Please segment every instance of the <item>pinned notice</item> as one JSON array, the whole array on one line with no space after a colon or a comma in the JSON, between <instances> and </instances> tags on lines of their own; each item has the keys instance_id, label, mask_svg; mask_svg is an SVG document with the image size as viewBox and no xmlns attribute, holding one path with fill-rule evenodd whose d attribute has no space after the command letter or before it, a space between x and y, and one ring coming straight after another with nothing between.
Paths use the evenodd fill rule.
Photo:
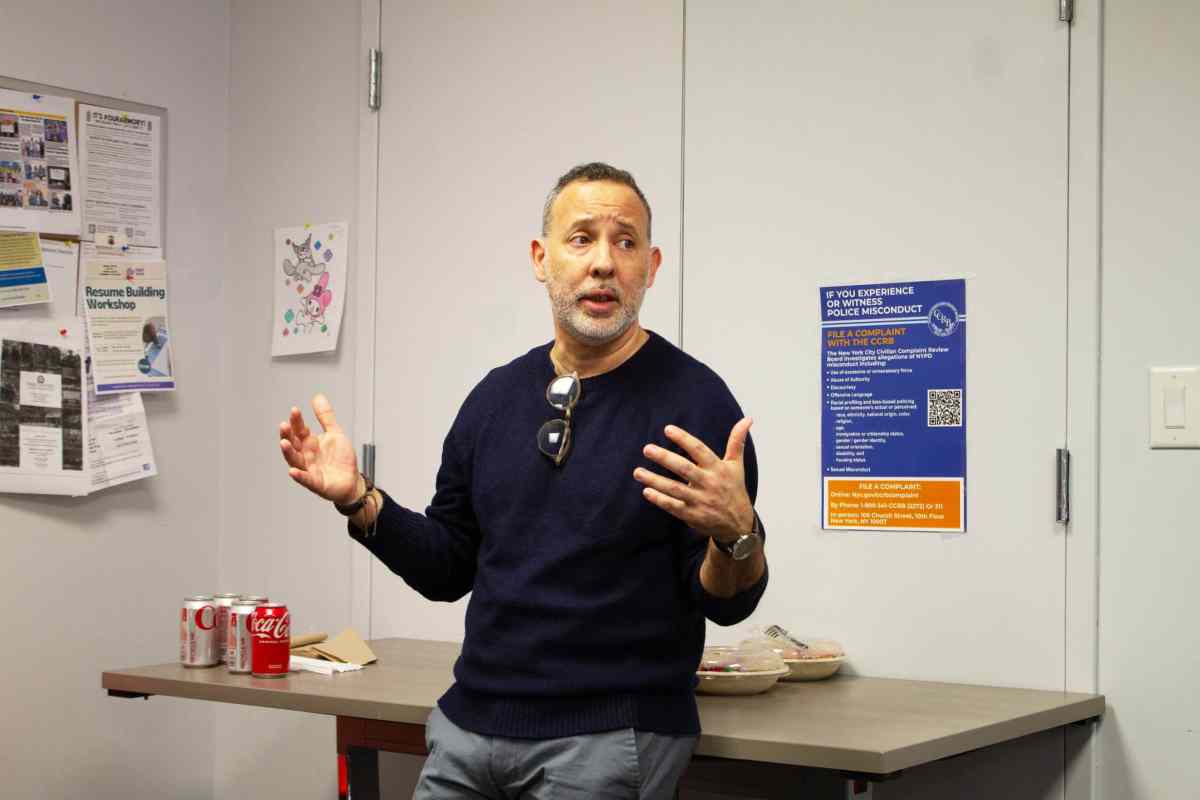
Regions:
<instances>
[{"instance_id":1,"label":"pinned notice","mask_svg":"<svg viewBox=\"0 0 1200 800\"><path fill-rule=\"evenodd\" d=\"M168 322L167 266L164 261L137 261L95 258L88 260L85 267L82 300L86 316L96 395L133 391L167 391L176 389L171 354L171 331Z\"/></svg>"},{"instance_id":2,"label":"pinned notice","mask_svg":"<svg viewBox=\"0 0 1200 800\"><path fill-rule=\"evenodd\" d=\"M72 98L23 93L0 89L0 228L77 236L80 230L78 162L76 157L75 104Z\"/></svg>"},{"instance_id":3,"label":"pinned notice","mask_svg":"<svg viewBox=\"0 0 1200 800\"><path fill-rule=\"evenodd\" d=\"M827 529L964 532L966 528L966 420L965 347L966 326L965 281L947 280L822 287L822 526Z\"/></svg>"},{"instance_id":4,"label":"pinned notice","mask_svg":"<svg viewBox=\"0 0 1200 800\"><path fill-rule=\"evenodd\" d=\"M0 232L0 307L22 306L39 303L48 303L52 300L43 255L37 233L16 233Z\"/></svg>"}]
</instances>

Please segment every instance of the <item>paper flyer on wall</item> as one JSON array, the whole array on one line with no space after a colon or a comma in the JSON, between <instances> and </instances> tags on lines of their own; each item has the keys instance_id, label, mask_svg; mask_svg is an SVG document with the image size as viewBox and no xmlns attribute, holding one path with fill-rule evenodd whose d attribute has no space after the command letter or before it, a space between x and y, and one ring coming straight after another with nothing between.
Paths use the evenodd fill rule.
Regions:
<instances>
[{"instance_id":1,"label":"paper flyer on wall","mask_svg":"<svg viewBox=\"0 0 1200 800\"><path fill-rule=\"evenodd\" d=\"M92 376L88 374L88 416L87 437L89 457L89 491L96 491L158 474L142 397L136 392L99 396L95 394Z\"/></svg>"},{"instance_id":2,"label":"paper flyer on wall","mask_svg":"<svg viewBox=\"0 0 1200 800\"><path fill-rule=\"evenodd\" d=\"M347 222L275 229L275 260L273 265L274 303L272 356L284 356L336 350L346 293L347 250L349 242Z\"/></svg>"},{"instance_id":3,"label":"paper flyer on wall","mask_svg":"<svg viewBox=\"0 0 1200 800\"><path fill-rule=\"evenodd\" d=\"M86 318L97 395L134 391L167 391L175 389L168 309L167 268L165 261L137 261L110 257L85 259L82 298Z\"/></svg>"},{"instance_id":4,"label":"paper flyer on wall","mask_svg":"<svg viewBox=\"0 0 1200 800\"><path fill-rule=\"evenodd\" d=\"M39 243L51 298L49 302L0 309L0 319L69 317L78 315L77 294L80 245L76 242L42 238Z\"/></svg>"},{"instance_id":5,"label":"paper flyer on wall","mask_svg":"<svg viewBox=\"0 0 1200 800\"><path fill-rule=\"evenodd\" d=\"M853 530L966 532L968 516L966 486L966 354L967 314L965 280L951 279L821 287L822 465L822 528Z\"/></svg>"},{"instance_id":6,"label":"paper flyer on wall","mask_svg":"<svg viewBox=\"0 0 1200 800\"><path fill-rule=\"evenodd\" d=\"M51 291L39 239L36 233L20 232L0 232L0 308L6 308L48 303L51 299Z\"/></svg>"},{"instance_id":7,"label":"paper flyer on wall","mask_svg":"<svg viewBox=\"0 0 1200 800\"><path fill-rule=\"evenodd\" d=\"M84 190L83 238L93 240L97 235L114 234L130 246L160 246L161 209L161 117L82 104L79 108L79 160Z\"/></svg>"},{"instance_id":8,"label":"paper flyer on wall","mask_svg":"<svg viewBox=\"0 0 1200 800\"><path fill-rule=\"evenodd\" d=\"M0 89L0 228L79 236L80 224L78 174L75 141L75 104L71 98L23 93Z\"/></svg>"},{"instance_id":9,"label":"paper flyer on wall","mask_svg":"<svg viewBox=\"0 0 1200 800\"><path fill-rule=\"evenodd\" d=\"M7 492L82 495L88 492L88 463L85 442L86 397L83 391L83 329L78 318L37 319L13 319L0 315L0 491Z\"/></svg>"},{"instance_id":10,"label":"paper flyer on wall","mask_svg":"<svg viewBox=\"0 0 1200 800\"><path fill-rule=\"evenodd\" d=\"M77 297L78 274L80 247L78 242L46 239L42 239L40 243L50 288L51 299L49 303L29 308L24 310L43 312L51 316L78 316Z\"/></svg>"},{"instance_id":11,"label":"paper flyer on wall","mask_svg":"<svg viewBox=\"0 0 1200 800\"><path fill-rule=\"evenodd\" d=\"M143 401L140 392L127 392L99 396L95 394L90 353L85 335L85 370L88 388L88 415L87 436L89 457L90 491L96 491L158 474ZM129 260L159 260L162 252L157 248L129 248L121 258ZM98 255L113 257L112 253L100 253L93 243L83 242L84 258L94 258ZM83 295L80 291L79 313L86 327Z\"/></svg>"},{"instance_id":12,"label":"paper flyer on wall","mask_svg":"<svg viewBox=\"0 0 1200 800\"><path fill-rule=\"evenodd\" d=\"M96 491L139 479L158 475L143 402L140 392L131 392L99 396L95 394L90 354L85 359L85 370L88 392L88 411L87 442L89 458L89 491Z\"/></svg>"}]
</instances>

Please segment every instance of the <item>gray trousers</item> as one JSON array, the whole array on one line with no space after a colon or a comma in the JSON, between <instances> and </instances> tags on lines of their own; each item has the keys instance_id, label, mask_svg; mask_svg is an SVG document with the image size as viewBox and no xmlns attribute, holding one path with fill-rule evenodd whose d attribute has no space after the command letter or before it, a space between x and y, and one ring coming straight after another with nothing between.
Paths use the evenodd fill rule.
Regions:
<instances>
[{"instance_id":1,"label":"gray trousers","mask_svg":"<svg viewBox=\"0 0 1200 800\"><path fill-rule=\"evenodd\" d=\"M664 735L628 729L562 738L538 740L483 736L459 728L435 706L426 725L426 742L429 753L413 796L414 800L440 800L464 798L498 800L548 800L552 798L593 798L599 800L670 800L695 748L697 737Z\"/></svg>"}]
</instances>

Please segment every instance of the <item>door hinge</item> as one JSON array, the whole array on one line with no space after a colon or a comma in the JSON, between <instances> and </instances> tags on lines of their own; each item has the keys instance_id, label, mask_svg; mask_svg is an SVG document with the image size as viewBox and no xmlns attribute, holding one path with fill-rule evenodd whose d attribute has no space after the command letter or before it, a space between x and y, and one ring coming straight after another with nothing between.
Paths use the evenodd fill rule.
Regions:
<instances>
[{"instance_id":1,"label":"door hinge","mask_svg":"<svg viewBox=\"0 0 1200 800\"><path fill-rule=\"evenodd\" d=\"M375 481L375 445L372 443L364 443L362 446L362 474L368 478L373 484Z\"/></svg>"},{"instance_id":2,"label":"door hinge","mask_svg":"<svg viewBox=\"0 0 1200 800\"><path fill-rule=\"evenodd\" d=\"M1056 521L1065 524L1070 521L1070 454L1068 449L1062 448L1056 450L1056 468L1057 498Z\"/></svg>"},{"instance_id":3,"label":"door hinge","mask_svg":"<svg viewBox=\"0 0 1200 800\"><path fill-rule=\"evenodd\" d=\"M373 48L368 51L368 108L373 111L379 111L381 104L381 87L382 55L380 50Z\"/></svg>"},{"instance_id":4,"label":"door hinge","mask_svg":"<svg viewBox=\"0 0 1200 800\"><path fill-rule=\"evenodd\" d=\"M1074 0L1059 0L1059 21L1068 23L1069 24L1073 22L1074 8Z\"/></svg>"}]
</instances>

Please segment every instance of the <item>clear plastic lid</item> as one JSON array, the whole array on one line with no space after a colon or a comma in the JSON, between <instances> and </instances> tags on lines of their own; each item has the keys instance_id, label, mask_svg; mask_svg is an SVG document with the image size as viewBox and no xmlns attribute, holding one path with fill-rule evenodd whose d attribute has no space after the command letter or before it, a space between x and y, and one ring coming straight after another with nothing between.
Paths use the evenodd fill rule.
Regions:
<instances>
[{"instance_id":1,"label":"clear plastic lid","mask_svg":"<svg viewBox=\"0 0 1200 800\"><path fill-rule=\"evenodd\" d=\"M835 658L844 656L845 652L841 644L833 640L824 638L794 636L778 625L773 625L763 630L756 629L752 637L743 641L743 645L753 643L770 648L774 652L782 659L790 661Z\"/></svg>"},{"instance_id":2,"label":"clear plastic lid","mask_svg":"<svg viewBox=\"0 0 1200 800\"><path fill-rule=\"evenodd\" d=\"M776 671L786 669L786 665L776 652L763 640L752 641L748 640L739 645L713 645L704 647L702 660L698 669L703 672L731 673L764 672Z\"/></svg>"}]
</instances>

